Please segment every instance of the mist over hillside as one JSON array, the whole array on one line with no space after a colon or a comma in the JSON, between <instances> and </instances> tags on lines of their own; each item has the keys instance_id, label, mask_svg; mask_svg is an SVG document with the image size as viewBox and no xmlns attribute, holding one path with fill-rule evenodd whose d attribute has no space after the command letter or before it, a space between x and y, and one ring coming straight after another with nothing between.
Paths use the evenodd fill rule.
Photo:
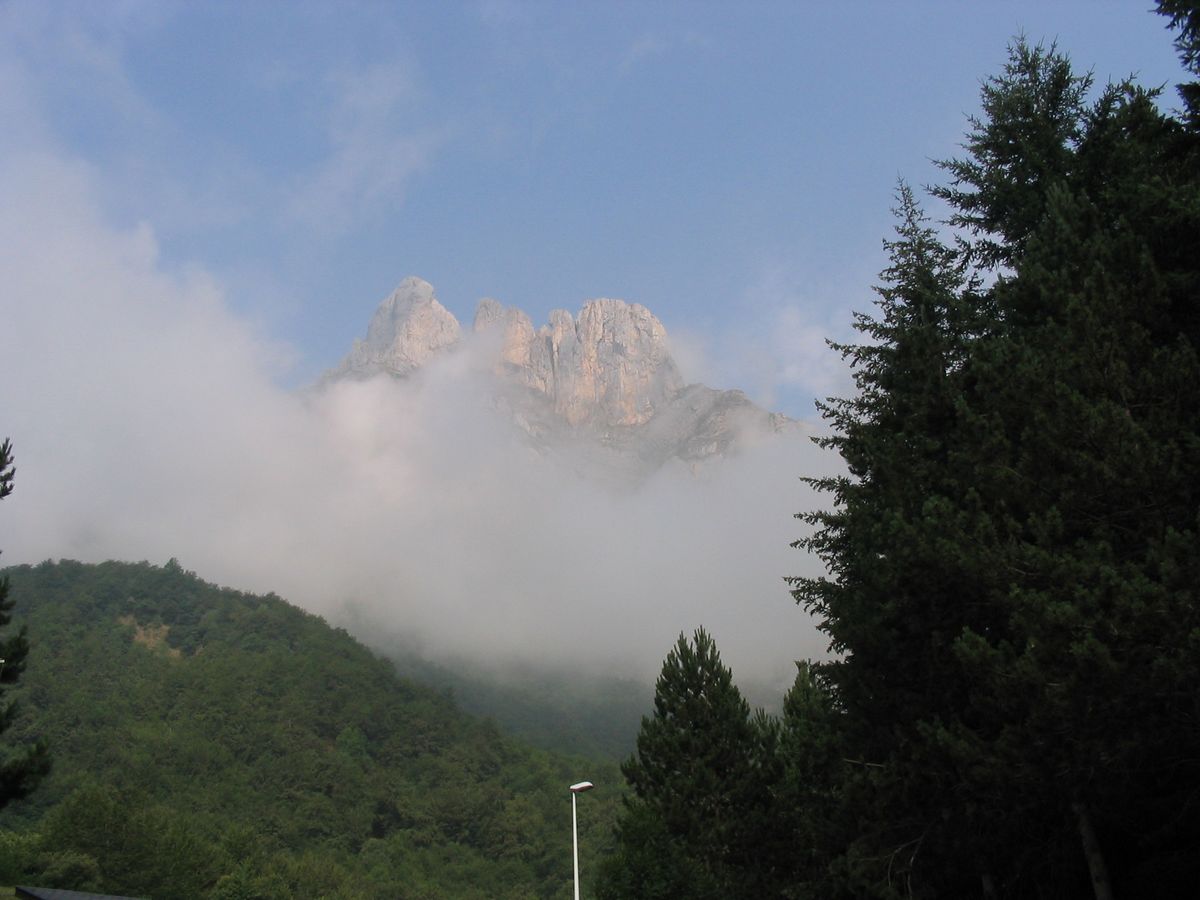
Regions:
<instances>
[{"instance_id":1,"label":"mist over hillside","mask_svg":"<svg viewBox=\"0 0 1200 900\"><path fill-rule=\"evenodd\" d=\"M567 456L534 453L484 387L494 360L469 348L437 358L405 380L382 378L337 382L314 394L282 387L288 352L231 311L220 286L200 270L169 270L159 262L154 235L148 228L116 229L95 210L87 171L62 159L45 156L0 172L10 209L0 220L0 261L8 277L8 316L0 340L6 375L0 386L4 433L14 438L19 484L0 518L0 545L9 564L53 558L179 560L206 578L248 590L276 592L310 610L415 641L424 653L467 655L482 661L529 662L650 677L678 634L702 624L712 631L739 677L784 683L792 677L792 659L822 654L826 642L792 601L781 579L816 565L788 546L802 530L792 515L817 503L799 477L823 473L835 464L799 431L750 445L699 472L667 465L621 491L582 476ZM347 315L365 321L366 306L347 304Z\"/></svg>"},{"instance_id":2,"label":"mist over hillside","mask_svg":"<svg viewBox=\"0 0 1200 900\"><path fill-rule=\"evenodd\" d=\"M568 785L587 775L597 786L581 823L585 865L602 856L621 799L620 776L614 763L532 749L460 710L444 693L402 677L348 634L275 598L216 588L171 562L85 564L67 561L5 568L17 617L37 636L16 695L23 712L4 734L9 747L48 741L53 761L49 774L25 802L6 805L0 816L0 882L179 900L194 898L449 897L486 900L560 896L571 877L570 837L563 826Z\"/></svg>"}]
</instances>

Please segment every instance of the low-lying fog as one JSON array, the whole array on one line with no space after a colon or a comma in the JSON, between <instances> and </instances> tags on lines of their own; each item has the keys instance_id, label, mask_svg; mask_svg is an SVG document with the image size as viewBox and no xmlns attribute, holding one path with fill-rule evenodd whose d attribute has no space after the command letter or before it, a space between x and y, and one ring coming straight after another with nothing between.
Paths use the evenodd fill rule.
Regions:
<instances>
[{"instance_id":1,"label":"low-lying fog","mask_svg":"<svg viewBox=\"0 0 1200 900\"><path fill-rule=\"evenodd\" d=\"M768 441L695 477L680 469L664 470L633 491L615 491L578 478L567 464L534 455L485 400L482 368L467 347L409 381L342 383L315 394L281 388L289 354L230 312L219 287L201 271L163 271L150 229L117 230L96 212L86 168L45 155L6 165L0 175L0 269L4 274L0 345L0 436L12 437L17 463L15 493L0 506L0 547L5 565L54 558L168 561L172 556L207 580L246 590L274 592L335 622L355 621L418 640L425 652L652 677L679 632L706 626L739 679L788 683L794 659L823 655L826 641L789 595L783 576L815 573L816 563L788 544L803 532L793 515L820 502L799 479L829 471L835 462L801 435ZM378 298L364 298L346 311L364 326Z\"/></svg>"}]
</instances>

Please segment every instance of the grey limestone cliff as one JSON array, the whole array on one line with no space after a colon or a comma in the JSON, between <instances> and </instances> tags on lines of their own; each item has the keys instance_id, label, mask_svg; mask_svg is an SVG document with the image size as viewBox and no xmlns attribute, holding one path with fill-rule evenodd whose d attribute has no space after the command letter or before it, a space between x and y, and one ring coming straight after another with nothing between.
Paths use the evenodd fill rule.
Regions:
<instances>
[{"instance_id":1,"label":"grey limestone cliff","mask_svg":"<svg viewBox=\"0 0 1200 900\"><path fill-rule=\"evenodd\" d=\"M329 378L345 377L364 378L384 372L401 377L412 373L441 351L459 343L461 330L457 319L437 301L432 286L419 278L408 277L379 306L372 317L365 340L356 340L350 352Z\"/></svg>"},{"instance_id":2,"label":"grey limestone cliff","mask_svg":"<svg viewBox=\"0 0 1200 900\"><path fill-rule=\"evenodd\" d=\"M520 309L505 309L491 299L479 302L473 330L478 333L494 328L503 328L497 372L551 399L555 413L571 426L594 424L613 426L645 425L684 384L667 349L665 328L645 307L611 299L596 299L584 304L577 321L565 310L552 311L549 324L534 332L529 318Z\"/></svg>"},{"instance_id":3,"label":"grey limestone cliff","mask_svg":"<svg viewBox=\"0 0 1200 900\"><path fill-rule=\"evenodd\" d=\"M567 452L582 470L624 478L641 476L673 462L694 466L736 451L743 441L798 427L797 422L757 407L741 392L685 384L671 355L664 325L645 307L614 299L587 300L576 318L563 309L551 312L548 323L536 329L525 312L485 297L477 307L471 332L494 356L490 361L494 402L506 410L536 448L548 452ZM406 377L436 356L466 343L456 318L437 302L432 286L417 278L407 278L376 310L364 340L356 341L350 353L325 380L370 377L381 373Z\"/></svg>"}]
</instances>

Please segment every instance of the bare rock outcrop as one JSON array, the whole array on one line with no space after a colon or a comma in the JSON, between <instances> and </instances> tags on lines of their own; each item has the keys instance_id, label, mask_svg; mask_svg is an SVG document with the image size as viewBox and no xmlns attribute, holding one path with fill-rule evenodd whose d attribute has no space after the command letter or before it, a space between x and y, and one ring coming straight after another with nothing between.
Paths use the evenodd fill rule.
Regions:
<instances>
[{"instance_id":1,"label":"bare rock outcrop","mask_svg":"<svg viewBox=\"0 0 1200 900\"><path fill-rule=\"evenodd\" d=\"M495 300L484 299L476 310L474 330L480 332L495 328L503 329L497 372L551 398L555 412L572 427L586 424L621 427L646 424L684 385L667 347L665 327L643 306L612 299L595 299L584 304L577 321L565 310L552 311L549 324L535 332L527 315L515 308L504 309Z\"/></svg>"},{"instance_id":2,"label":"bare rock outcrop","mask_svg":"<svg viewBox=\"0 0 1200 900\"><path fill-rule=\"evenodd\" d=\"M587 300L577 318L564 310L551 311L548 323L536 329L525 312L485 297L477 306L471 331L492 354L493 397L540 451L564 450L582 461L580 468L608 473L619 479L642 476L674 460L694 467L711 458L732 454L743 440L799 427L797 422L759 408L741 392L685 384L670 352L665 327L646 307L615 299ZM417 278L408 278L376 310L366 335L325 380L368 377L382 373L403 378L461 342L459 322L436 300L431 285Z\"/></svg>"},{"instance_id":3,"label":"bare rock outcrop","mask_svg":"<svg viewBox=\"0 0 1200 900\"><path fill-rule=\"evenodd\" d=\"M330 377L366 378L383 372L402 377L410 374L425 364L438 353L457 344L460 340L461 330L457 319L437 301L432 285L418 278L409 276L379 306L372 317L365 340L356 340L350 352Z\"/></svg>"}]
</instances>

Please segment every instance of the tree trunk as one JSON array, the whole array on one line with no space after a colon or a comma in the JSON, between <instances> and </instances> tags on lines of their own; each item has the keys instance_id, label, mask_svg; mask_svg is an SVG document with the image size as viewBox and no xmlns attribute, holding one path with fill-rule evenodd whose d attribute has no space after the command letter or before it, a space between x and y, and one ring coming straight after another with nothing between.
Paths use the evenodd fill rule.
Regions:
<instances>
[{"instance_id":1,"label":"tree trunk","mask_svg":"<svg viewBox=\"0 0 1200 900\"><path fill-rule=\"evenodd\" d=\"M1087 861L1096 900L1114 900L1107 867L1095 832L1085 805L1080 801L1076 801L1071 805L1076 817L1084 854Z\"/></svg>"}]
</instances>

